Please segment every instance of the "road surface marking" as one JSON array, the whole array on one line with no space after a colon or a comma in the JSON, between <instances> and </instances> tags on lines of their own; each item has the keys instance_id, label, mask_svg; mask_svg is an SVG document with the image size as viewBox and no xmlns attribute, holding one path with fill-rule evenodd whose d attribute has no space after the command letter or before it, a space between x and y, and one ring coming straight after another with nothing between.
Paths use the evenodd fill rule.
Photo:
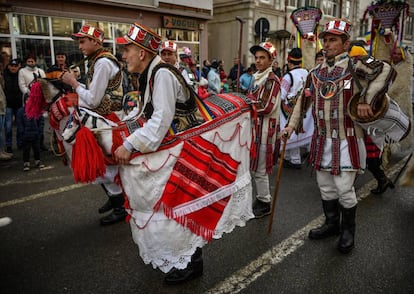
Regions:
<instances>
[{"instance_id":1,"label":"road surface marking","mask_svg":"<svg viewBox=\"0 0 414 294\"><path fill-rule=\"evenodd\" d=\"M35 194L25 197L8 201L2 202L0 204L0 208L14 205L23 203L29 201L35 200L41 198L58 194L79 188L83 187L86 185L84 184L74 184L72 185L66 186L59 188Z\"/></svg>"},{"instance_id":2,"label":"road surface marking","mask_svg":"<svg viewBox=\"0 0 414 294\"><path fill-rule=\"evenodd\" d=\"M60 179L68 178L68 176L55 176L57 177L52 177L44 178L29 180L25 179L25 180L14 179L10 180L0 183L0 187L16 184L27 184L40 183L44 182L62 180Z\"/></svg>"},{"instance_id":3,"label":"road surface marking","mask_svg":"<svg viewBox=\"0 0 414 294\"><path fill-rule=\"evenodd\" d=\"M244 290L253 282L269 271L273 266L281 262L289 255L305 244L309 230L322 224L325 219L323 214L313 220L304 227L297 231L286 239L277 244L246 266L208 290L204 293L213 294L238 293ZM370 190L376 187L377 180L373 179L356 191L359 202L370 195ZM408 157L407 156L392 167L387 174L388 176L392 177L401 169Z\"/></svg>"}]
</instances>

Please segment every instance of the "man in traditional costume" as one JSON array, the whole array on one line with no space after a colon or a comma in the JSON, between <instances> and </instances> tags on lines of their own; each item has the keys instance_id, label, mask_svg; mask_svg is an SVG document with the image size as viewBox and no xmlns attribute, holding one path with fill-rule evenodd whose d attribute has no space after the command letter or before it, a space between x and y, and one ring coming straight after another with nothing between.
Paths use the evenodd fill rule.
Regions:
<instances>
[{"instance_id":1,"label":"man in traditional costume","mask_svg":"<svg viewBox=\"0 0 414 294\"><path fill-rule=\"evenodd\" d=\"M234 193L218 189L204 195L205 189L226 180L223 174L233 161L227 154L222 155L227 158L221 162L216 161L221 152L217 149L212 153L214 139L218 130L214 128L196 140L204 142L202 147L188 141L180 142L175 135L174 129L180 133L191 131L191 126L197 125L196 129L203 130L203 120L199 117L200 109L194 104L196 97L175 67L162 61L158 53L161 37L143 25L134 23L124 37L116 40L118 44L124 45L123 58L126 62L129 72L139 73L139 91L145 123L125 137L122 144L114 152L114 159L120 164L120 173L129 205L128 209L132 234L144 262L166 273L165 280L166 284L177 284L201 276L203 271L202 247L212 238L220 238L224 232L231 232L236 225L243 226L247 220L253 217L251 210L251 185L248 164L249 152L247 148L233 154L236 158L240 153L244 153L243 162L243 174L249 178L237 188ZM170 211L180 207L186 211L175 218ZM204 170L212 165L217 165L210 177ZM213 199L221 193L227 198L218 201ZM208 160L205 156L210 153L215 155ZM173 140L169 145L162 140L169 139ZM250 119L246 122L250 131ZM209 198L214 203L208 204ZM172 204L178 202L178 207Z\"/></svg>"},{"instance_id":2,"label":"man in traditional costume","mask_svg":"<svg viewBox=\"0 0 414 294\"><path fill-rule=\"evenodd\" d=\"M302 52L300 48L293 48L288 54L288 59L287 57L289 71L285 74L281 82L281 100L280 123L282 127L286 126L290 115L297 100L298 96L303 88L308 75L308 71L302 67ZM313 120L310 108L304 118L303 129L299 134L293 134L286 143L286 149L284 159L284 166L288 168L301 169L302 161L300 147L304 146L308 149L312 136L314 128Z\"/></svg>"},{"instance_id":3,"label":"man in traditional costume","mask_svg":"<svg viewBox=\"0 0 414 294\"><path fill-rule=\"evenodd\" d=\"M255 102L258 115L258 122L256 126L255 154L252 158L251 164L251 168L256 185L256 190L257 194L253 206L253 212L256 218L260 218L270 214L272 197L270 193L269 178L277 158L278 148L275 149L279 120L280 104L280 82L278 78L274 73L272 69L272 64L277 54L275 47L269 42L265 42L250 47L250 51L255 57L255 62L257 71L253 76L253 82L248 95Z\"/></svg>"},{"instance_id":4,"label":"man in traditional costume","mask_svg":"<svg viewBox=\"0 0 414 294\"><path fill-rule=\"evenodd\" d=\"M351 24L346 19L334 19L326 24L325 30L318 36L323 40L323 47L325 54L325 62L310 72L310 84L306 84L304 93L299 99L294 109L288 125L283 131L290 135L294 129L298 127L301 119L307 109L306 105L312 104L312 112L315 122L315 129L312 140L309 160L313 165L316 171L317 181L321 194L323 210L326 218L325 223L320 227L310 230L309 239L322 239L340 234L337 249L342 253L349 253L354 247L355 221L357 202L354 186L354 181L358 172L365 168L366 152L364 141L364 132L351 118L347 111L347 105L354 93L355 88L349 66L350 62L349 52ZM368 117L372 115L372 110L369 104L361 102L358 106L358 114L362 117Z\"/></svg>"},{"instance_id":5,"label":"man in traditional costume","mask_svg":"<svg viewBox=\"0 0 414 294\"><path fill-rule=\"evenodd\" d=\"M191 72L191 78L188 72L188 71L183 68L178 60L178 52L177 54L178 47L176 43L172 41L165 41L161 43L160 53L161 59L165 62L174 66L178 69L179 69L186 82L192 87L196 86L194 85L195 81L193 77L193 75Z\"/></svg>"},{"instance_id":6,"label":"man in traditional costume","mask_svg":"<svg viewBox=\"0 0 414 294\"><path fill-rule=\"evenodd\" d=\"M372 173L377 182L377 186L369 191L375 195L383 194L388 188L394 188L393 182L387 177L383 169L382 164L382 156L383 148L376 145L367 132L366 131L364 136L367 153L366 166L368 170ZM363 56L368 56L368 54L361 43L355 42L350 46L349 55L352 58L359 58Z\"/></svg>"},{"instance_id":7,"label":"man in traditional costume","mask_svg":"<svg viewBox=\"0 0 414 294\"><path fill-rule=\"evenodd\" d=\"M116 122L120 120L116 113L122 109L121 104L123 95L122 90L122 72L120 64L114 56L103 48L104 32L98 28L87 24L82 26L79 32L72 35L73 38L79 42L79 48L86 58L88 69L86 76L86 86L80 83L74 73L64 71L61 77L63 82L69 85L75 90L78 95L78 105L91 110L111 120ZM98 180L97 183L101 183L108 197L107 202L99 209L99 213L104 213L112 209L112 213L100 219L101 225L108 225L124 220L127 214L123 206L124 200L121 187L113 181L117 173L117 165L107 165L105 176Z\"/></svg>"}]
</instances>

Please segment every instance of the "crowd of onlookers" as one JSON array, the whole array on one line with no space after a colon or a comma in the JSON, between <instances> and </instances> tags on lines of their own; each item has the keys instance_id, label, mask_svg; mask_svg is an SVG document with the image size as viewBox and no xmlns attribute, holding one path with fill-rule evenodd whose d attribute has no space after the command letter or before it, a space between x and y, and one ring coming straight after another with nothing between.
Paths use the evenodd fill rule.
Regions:
<instances>
[{"instance_id":1,"label":"crowd of onlookers","mask_svg":"<svg viewBox=\"0 0 414 294\"><path fill-rule=\"evenodd\" d=\"M26 103L33 85L39 78L44 78L57 79L63 70L73 71L78 73L80 79L80 69L76 66L69 66L66 53L60 52L56 54L56 63L45 70L42 67L43 59L31 54L26 55L23 60L17 59L11 59L9 54L4 51L1 55L0 81L1 85L0 90L0 160L10 160L18 149L21 150L23 157L23 171L29 171L31 167L41 168L45 166L40 159L41 151L46 151L49 149L46 143L44 133L45 117L41 116L37 118L28 117L25 108ZM31 161L31 152L33 152L34 162ZM16 127L16 133L12 132L14 124ZM15 146L17 150L12 150Z\"/></svg>"}]
</instances>

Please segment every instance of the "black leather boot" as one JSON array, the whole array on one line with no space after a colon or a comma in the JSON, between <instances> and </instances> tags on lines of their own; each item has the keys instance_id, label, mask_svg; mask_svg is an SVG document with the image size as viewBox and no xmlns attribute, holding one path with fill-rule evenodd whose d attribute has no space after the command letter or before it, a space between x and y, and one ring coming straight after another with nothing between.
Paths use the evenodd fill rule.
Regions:
<instances>
[{"instance_id":1,"label":"black leather boot","mask_svg":"<svg viewBox=\"0 0 414 294\"><path fill-rule=\"evenodd\" d=\"M203 274L203 268L202 249L198 247L193 255L192 255L190 263L188 263L187 268L183 269L173 269L167 273L164 280L166 284L172 285L182 283L191 280L200 276Z\"/></svg>"},{"instance_id":2,"label":"black leather boot","mask_svg":"<svg viewBox=\"0 0 414 294\"><path fill-rule=\"evenodd\" d=\"M344 254L349 253L354 247L355 224L356 209L357 205L353 207L347 209L341 206L342 219L341 222L341 233L339 241L337 247L340 252Z\"/></svg>"},{"instance_id":3,"label":"black leather boot","mask_svg":"<svg viewBox=\"0 0 414 294\"><path fill-rule=\"evenodd\" d=\"M110 199L108 199L103 206L101 206L98 210L99 213L101 214L109 211L113 208Z\"/></svg>"},{"instance_id":4,"label":"black leather boot","mask_svg":"<svg viewBox=\"0 0 414 294\"><path fill-rule=\"evenodd\" d=\"M367 161L366 159L368 169L373 175L377 182L378 183L376 188L371 190L372 195L373 194L378 195L383 193L389 188L393 189L395 186L391 180L387 177L381 167L381 159L379 158L367 158Z\"/></svg>"},{"instance_id":5,"label":"black leather boot","mask_svg":"<svg viewBox=\"0 0 414 294\"><path fill-rule=\"evenodd\" d=\"M119 194L117 195L109 196L109 201L110 201L113 208L113 211L108 215L104 217L100 220L101 225L108 225L113 224L117 222L124 221L127 215L127 213L124 208L123 206L124 200L123 194Z\"/></svg>"},{"instance_id":6,"label":"black leather boot","mask_svg":"<svg viewBox=\"0 0 414 294\"><path fill-rule=\"evenodd\" d=\"M309 239L316 239L314 240L322 239L339 234L340 230L340 213L338 199L333 200L328 200L330 201L322 200L323 208L326 220L322 226L310 230L308 235Z\"/></svg>"},{"instance_id":7,"label":"black leather boot","mask_svg":"<svg viewBox=\"0 0 414 294\"><path fill-rule=\"evenodd\" d=\"M107 196L108 196L108 200L106 201L104 205L99 208L98 211L101 214L110 211L112 208L113 210L112 204L109 198L110 196L110 195L104 184L101 184L101 186L104 190Z\"/></svg>"},{"instance_id":8,"label":"black leather boot","mask_svg":"<svg viewBox=\"0 0 414 294\"><path fill-rule=\"evenodd\" d=\"M267 215L271 214L271 202L264 202L257 199L256 199L253 205L253 213L255 216L255 218L261 218Z\"/></svg>"}]
</instances>

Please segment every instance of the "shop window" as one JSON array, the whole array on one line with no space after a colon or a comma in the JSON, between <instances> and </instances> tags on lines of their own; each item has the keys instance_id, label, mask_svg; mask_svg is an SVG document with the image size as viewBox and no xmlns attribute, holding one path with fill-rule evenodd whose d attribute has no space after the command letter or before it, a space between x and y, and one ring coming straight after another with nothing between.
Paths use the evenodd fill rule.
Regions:
<instances>
[{"instance_id":1,"label":"shop window","mask_svg":"<svg viewBox=\"0 0 414 294\"><path fill-rule=\"evenodd\" d=\"M38 66L45 70L51 66L52 61L50 49L51 47L50 40L42 39L37 39L17 38L16 40L17 58L24 60L26 56L30 54L36 56Z\"/></svg>"},{"instance_id":2,"label":"shop window","mask_svg":"<svg viewBox=\"0 0 414 294\"><path fill-rule=\"evenodd\" d=\"M9 34L10 32L9 25L9 21L8 14L2 13L0 13L0 33L5 34Z\"/></svg>"},{"instance_id":3,"label":"shop window","mask_svg":"<svg viewBox=\"0 0 414 294\"><path fill-rule=\"evenodd\" d=\"M49 30L48 17L37 16L31 15L16 15L13 19L14 26L14 30L16 34L25 35L36 35L49 36Z\"/></svg>"},{"instance_id":4,"label":"shop window","mask_svg":"<svg viewBox=\"0 0 414 294\"><path fill-rule=\"evenodd\" d=\"M78 32L82 25L82 21L81 20L77 20L60 18L52 18L52 30L53 36L66 37L70 37L74 32Z\"/></svg>"},{"instance_id":5,"label":"shop window","mask_svg":"<svg viewBox=\"0 0 414 294\"><path fill-rule=\"evenodd\" d=\"M63 41L65 40L55 40L53 41L54 49L54 53L56 56L56 53L61 52L66 53L68 65L76 64L77 65L82 69L83 65L83 60L84 58L78 47L78 42L71 40ZM54 57L53 58L53 62L55 62Z\"/></svg>"},{"instance_id":6,"label":"shop window","mask_svg":"<svg viewBox=\"0 0 414 294\"><path fill-rule=\"evenodd\" d=\"M114 37L112 31L111 24L108 22L101 22L94 20L87 20L86 19L85 24L89 24L99 28L104 31L104 35L106 40L110 40L114 39Z\"/></svg>"},{"instance_id":7,"label":"shop window","mask_svg":"<svg viewBox=\"0 0 414 294\"><path fill-rule=\"evenodd\" d=\"M115 38L117 37L121 37L128 33L129 29L131 25L129 24L114 24L115 34Z\"/></svg>"}]
</instances>

